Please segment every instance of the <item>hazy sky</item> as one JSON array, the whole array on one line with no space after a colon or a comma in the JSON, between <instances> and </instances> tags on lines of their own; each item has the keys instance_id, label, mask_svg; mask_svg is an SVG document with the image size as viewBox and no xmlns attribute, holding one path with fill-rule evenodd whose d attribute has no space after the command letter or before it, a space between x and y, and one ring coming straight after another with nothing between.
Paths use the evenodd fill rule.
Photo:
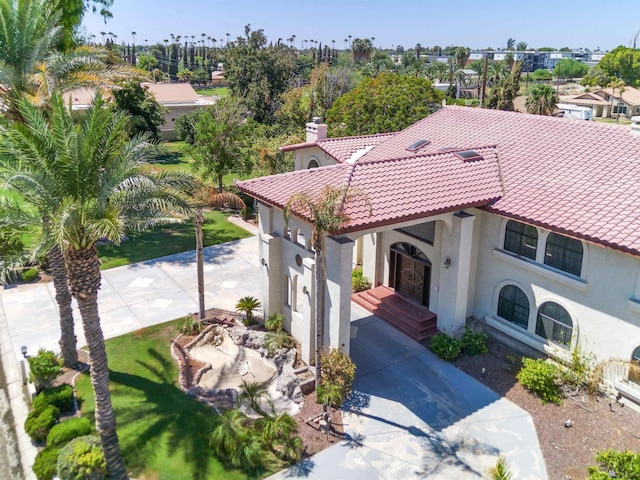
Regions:
<instances>
[{"instance_id":1,"label":"hazy sky","mask_svg":"<svg viewBox=\"0 0 640 480\"><path fill-rule=\"evenodd\" d=\"M117 42L131 42L131 31L137 31L137 44L160 42L171 34L201 38L201 32L221 40L229 32L232 39L243 33L245 24L251 24L252 29L263 28L269 40L276 42L279 37L285 40L295 34L297 47L305 38L330 43L335 39L337 48L343 48L346 37L375 38L375 46L389 48L399 44L409 49L419 42L424 46L464 45L472 48L505 47L508 37L527 42L530 47L579 47L611 49L621 44L628 45L640 27L640 2L636 0L531 0L524 2L513 0L440 0L400 0L392 1L370 0L140 0L115 0L112 10L114 17L105 24L101 16L88 13L83 24L88 34L94 34L100 39L100 31L113 32L118 36Z\"/></svg>"}]
</instances>

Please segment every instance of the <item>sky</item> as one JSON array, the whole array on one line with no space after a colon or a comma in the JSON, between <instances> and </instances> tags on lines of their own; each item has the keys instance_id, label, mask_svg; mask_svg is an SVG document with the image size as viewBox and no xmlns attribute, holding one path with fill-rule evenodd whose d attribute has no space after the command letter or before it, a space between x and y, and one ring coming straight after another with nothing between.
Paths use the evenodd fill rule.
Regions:
<instances>
[{"instance_id":1,"label":"sky","mask_svg":"<svg viewBox=\"0 0 640 480\"><path fill-rule=\"evenodd\" d=\"M295 34L295 45L300 48L302 40L314 39L329 45L334 39L336 48L344 48L344 38L375 38L374 45L379 48L394 48L399 44L408 49L419 43L424 47L458 45L473 48L505 48L508 37L525 42L531 47L562 47L610 50L619 45L629 45L640 28L640 2L636 0L529 0L525 2L514 0L448 0L398 0L394 1L366 0L115 0L112 8L113 18L105 23L98 14L87 13L83 22L87 34L94 34L99 42L102 31L118 35L117 42L132 42L131 31L137 32L136 43L141 44L147 39L150 45L170 38L170 34L200 38L202 33L219 40L230 34L232 39L243 34L245 25L250 24L253 30L262 29L270 41L285 40Z\"/></svg>"}]
</instances>

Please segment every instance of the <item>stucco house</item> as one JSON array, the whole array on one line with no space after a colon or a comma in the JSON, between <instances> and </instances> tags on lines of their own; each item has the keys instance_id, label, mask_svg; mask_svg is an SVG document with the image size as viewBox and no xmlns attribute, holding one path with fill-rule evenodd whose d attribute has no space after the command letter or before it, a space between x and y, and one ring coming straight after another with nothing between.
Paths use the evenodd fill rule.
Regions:
<instances>
[{"instance_id":1,"label":"stucco house","mask_svg":"<svg viewBox=\"0 0 640 480\"><path fill-rule=\"evenodd\" d=\"M315 266L310 242L312 227L302 211L285 224L282 210L292 193L303 191L317 195L327 185L348 185L365 192L370 201L371 210L361 201L348 202L342 206L350 220L341 231L326 239L325 343L349 351L352 268L359 263L375 288L352 298L419 341L437 330L452 333L461 331L470 317L485 323L487 329L547 354L566 359L576 347L601 359L640 357L640 138L629 127L466 107L447 106L400 132L347 138L326 138L326 125L308 123L306 143L282 148L295 153L295 172L241 182L238 187L258 200L265 314L283 313L287 329L300 341L303 358L311 363L314 350L313 273ZM615 384L628 395L640 397L624 377Z\"/></svg>"},{"instance_id":2,"label":"stucco house","mask_svg":"<svg viewBox=\"0 0 640 480\"><path fill-rule=\"evenodd\" d=\"M629 118L640 114L640 90L626 85L621 95L619 89L605 88L576 95L563 95L559 97L560 102L583 106L592 108L594 117L614 117L618 116L618 109L620 118Z\"/></svg>"}]
</instances>

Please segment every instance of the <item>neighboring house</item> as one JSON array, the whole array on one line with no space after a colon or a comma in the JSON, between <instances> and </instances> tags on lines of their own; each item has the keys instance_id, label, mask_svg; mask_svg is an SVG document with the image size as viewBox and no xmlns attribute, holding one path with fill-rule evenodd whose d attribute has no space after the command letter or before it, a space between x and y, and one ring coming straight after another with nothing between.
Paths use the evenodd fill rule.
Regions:
<instances>
[{"instance_id":1,"label":"neighboring house","mask_svg":"<svg viewBox=\"0 0 640 480\"><path fill-rule=\"evenodd\" d=\"M142 86L148 89L154 96L157 102L166 109L164 116L165 120L164 124L160 126L160 135L163 140L175 140L174 125L175 121L180 115L189 113L198 108L209 106L215 104L216 98L198 95L191 85L187 83L142 83ZM65 101L71 101L73 110L86 110L90 105L93 99L94 93L94 89L82 88L70 92L65 95Z\"/></svg>"},{"instance_id":2,"label":"neighboring house","mask_svg":"<svg viewBox=\"0 0 640 480\"><path fill-rule=\"evenodd\" d=\"M633 116L640 115L640 90L626 85L621 96L619 89L606 88L577 95L564 95L559 97L560 102L570 104L592 108L594 117L616 117L620 109L620 117L625 118L630 118Z\"/></svg>"},{"instance_id":3,"label":"neighboring house","mask_svg":"<svg viewBox=\"0 0 640 480\"><path fill-rule=\"evenodd\" d=\"M627 127L576 120L472 108L447 106L400 132L349 138L326 138L326 125L307 124L307 142L281 149L295 152L295 172L240 182L239 188L259 201L260 253L263 274L265 314L283 313L287 329L300 341L303 359L311 363L314 350L313 273L315 266L311 242L311 224L298 215L285 224L283 208L293 193L304 191L317 195L327 185L348 185L366 193L371 203L371 213L361 201L343 205L350 221L340 232L326 239L325 342L349 352L352 266L360 264L375 288L353 298L418 340L436 331L459 332L471 316L484 321L489 331L566 360L577 347L601 360L612 358L640 358L640 167L640 139ZM628 394L640 398L640 392L617 385ZM405 315L407 303L417 314ZM397 306L401 318L390 318Z\"/></svg>"}]
</instances>

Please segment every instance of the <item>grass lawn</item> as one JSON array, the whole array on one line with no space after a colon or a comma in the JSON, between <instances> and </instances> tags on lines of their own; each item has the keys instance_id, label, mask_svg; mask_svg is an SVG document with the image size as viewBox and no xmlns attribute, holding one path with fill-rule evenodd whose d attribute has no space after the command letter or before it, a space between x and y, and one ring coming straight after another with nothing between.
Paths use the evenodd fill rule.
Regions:
<instances>
[{"instance_id":1,"label":"grass lawn","mask_svg":"<svg viewBox=\"0 0 640 480\"><path fill-rule=\"evenodd\" d=\"M229 91L228 87L198 87L194 89L199 95L208 96L212 96L225 97L229 95Z\"/></svg>"},{"instance_id":2,"label":"grass lawn","mask_svg":"<svg viewBox=\"0 0 640 480\"><path fill-rule=\"evenodd\" d=\"M631 124L631 120L621 116L617 122L615 118L594 117L594 120L598 122L606 123L610 123L623 125L627 125Z\"/></svg>"},{"instance_id":3,"label":"grass lawn","mask_svg":"<svg viewBox=\"0 0 640 480\"><path fill-rule=\"evenodd\" d=\"M144 232L131 237L119 245L104 245L99 247L99 255L102 262L101 269L106 269L128 264L195 249L195 228L192 222L184 222L186 223L173 225ZM203 238L204 246L209 246L248 237L252 235L243 229L227 221L223 213L217 211L205 212L205 222L203 226Z\"/></svg>"},{"instance_id":4,"label":"grass lawn","mask_svg":"<svg viewBox=\"0 0 640 480\"><path fill-rule=\"evenodd\" d=\"M177 365L171 357L169 347L170 341L177 335L176 322L169 322L109 340L106 344L110 370L111 396L117 419L118 432L125 464L134 477L161 480L243 479L246 475L236 470L227 470L214 456L209 446L209 438L216 412L179 390L177 386ZM93 422L94 408L93 394L88 373L84 374L77 379L76 388L82 400L81 412Z\"/></svg>"}]
</instances>

